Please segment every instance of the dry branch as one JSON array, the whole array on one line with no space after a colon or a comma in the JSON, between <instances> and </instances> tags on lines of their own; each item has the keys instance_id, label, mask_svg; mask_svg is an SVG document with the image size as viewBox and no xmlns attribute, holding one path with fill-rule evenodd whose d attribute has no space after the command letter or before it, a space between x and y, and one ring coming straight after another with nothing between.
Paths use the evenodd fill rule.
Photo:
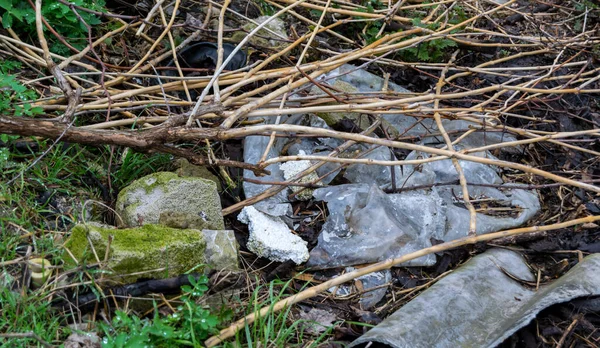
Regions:
<instances>
[{"instance_id":1,"label":"dry branch","mask_svg":"<svg viewBox=\"0 0 600 348\"><path fill-rule=\"evenodd\" d=\"M94 146L101 145L113 145L129 147L138 151L167 153L186 158L191 162L197 165L212 165L242 168L250 170L259 175L269 172L251 164L224 159L219 159L211 161L207 158L169 144L175 139L168 134L174 130L168 127L156 127L150 130L135 132L128 131L84 129L80 127L68 127L64 124L51 121L36 120L21 118L0 116L0 133L6 134L28 136L37 136L52 139L61 137L62 141ZM206 129L206 136L200 136L196 139L217 139L217 132L213 129Z\"/></svg>"}]
</instances>

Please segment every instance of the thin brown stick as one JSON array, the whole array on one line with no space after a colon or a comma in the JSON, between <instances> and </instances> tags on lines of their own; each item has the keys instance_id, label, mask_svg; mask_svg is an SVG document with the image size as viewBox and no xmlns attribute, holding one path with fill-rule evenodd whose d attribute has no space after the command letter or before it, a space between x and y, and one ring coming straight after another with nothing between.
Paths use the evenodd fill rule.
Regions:
<instances>
[{"instance_id":1,"label":"thin brown stick","mask_svg":"<svg viewBox=\"0 0 600 348\"><path fill-rule=\"evenodd\" d=\"M68 106L61 119L63 123L71 123L73 114L76 110L81 93L80 89L76 94L72 89L70 83L66 80L59 67L54 62L51 57L48 45L43 32L43 27L41 9L42 0L36 0L35 5L35 10L36 28L38 39L43 50L43 56L48 68L55 78L60 88L63 92L68 101Z\"/></svg>"},{"instance_id":2,"label":"thin brown stick","mask_svg":"<svg viewBox=\"0 0 600 348\"><path fill-rule=\"evenodd\" d=\"M47 348L49 348L56 347L43 339L37 334L35 332L31 331L32 332L22 333L0 333L0 337L9 338L32 338L39 342L42 345Z\"/></svg>"},{"instance_id":3,"label":"thin brown stick","mask_svg":"<svg viewBox=\"0 0 600 348\"><path fill-rule=\"evenodd\" d=\"M471 202L466 179L462 167L457 158L452 158L453 165L459 176L459 180L462 190L463 195L462 199L470 214L469 230L468 235L476 235L476 210ZM453 144L444 127L439 112L434 112L434 118L438 128L442 135L446 144L447 150L454 151ZM445 85L445 76L447 72L447 68L454 62L459 51L455 51L446 67L446 69L442 70L440 77L436 85L436 95L440 96L442 87ZM439 108L439 99L436 98L434 104L434 108Z\"/></svg>"}]
</instances>

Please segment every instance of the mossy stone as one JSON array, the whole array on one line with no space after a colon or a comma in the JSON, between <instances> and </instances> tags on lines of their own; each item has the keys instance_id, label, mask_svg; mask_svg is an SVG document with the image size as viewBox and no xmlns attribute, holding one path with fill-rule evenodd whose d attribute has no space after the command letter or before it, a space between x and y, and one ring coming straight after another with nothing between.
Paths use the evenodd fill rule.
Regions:
<instances>
[{"instance_id":1,"label":"mossy stone","mask_svg":"<svg viewBox=\"0 0 600 348\"><path fill-rule=\"evenodd\" d=\"M207 168L203 166L199 166L192 164L186 159L181 158L173 162L177 168L174 172L181 177L196 177L206 179L215 182L216 185L219 192L221 191L221 184L219 178L216 176Z\"/></svg>"},{"instance_id":2,"label":"mossy stone","mask_svg":"<svg viewBox=\"0 0 600 348\"><path fill-rule=\"evenodd\" d=\"M119 229L105 228L90 224L75 226L71 231L71 235L65 245L77 261L69 257L65 258L65 266L70 269L83 262L88 263L96 263L97 261L87 239L93 244L96 255L103 261L109 242L109 237L113 236L109 252L108 263L105 268L113 273L106 278L125 283L134 282L141 278L155 278L160 279L180 275L191 269L205 264L206 241L202 232L194 229L174 229L159 225L148 224L137 228ZM200 269L196 268L196 272L204 270L204 265Z\"/></svg>"},{"instance_id":3,"label":"mossy stone","mask_svg":"<svg viewBox=\"0 0 600 348\"><path fill-rule=\"evenodd\" d=\"M198 227L219 230L224 229L224 223L221 211L220 199L215 182L206 179L194 177L181 177L171 172L159 172L144 177L135 181L120 192L117 199L116 210L122 221L118 219L119 227L135 227L147 224L159 224L162 215L177 214L181 217L193 217L202 219L207 225Z\"/></svg>"}]
</instances>

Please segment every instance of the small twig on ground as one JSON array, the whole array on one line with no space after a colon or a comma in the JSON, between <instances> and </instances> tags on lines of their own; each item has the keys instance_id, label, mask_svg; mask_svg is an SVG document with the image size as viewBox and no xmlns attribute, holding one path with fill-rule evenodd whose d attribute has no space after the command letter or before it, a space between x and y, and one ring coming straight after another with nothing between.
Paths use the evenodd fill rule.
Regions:
<instances>
[{"instance_id":1,"label":"small twig on ground","mask_svg":"<svg viewBox=\"0 0 600 348\"><path fill-rule=\"evenodd\" d=\"M9 338L17 338L15 339L24 338L32 338L39 342L42 345L47 348L49 348L56 347L43 339L37 334L34 332L28 332L26 333L0 333L0 337Z\"/></svg>"}]
</instances>

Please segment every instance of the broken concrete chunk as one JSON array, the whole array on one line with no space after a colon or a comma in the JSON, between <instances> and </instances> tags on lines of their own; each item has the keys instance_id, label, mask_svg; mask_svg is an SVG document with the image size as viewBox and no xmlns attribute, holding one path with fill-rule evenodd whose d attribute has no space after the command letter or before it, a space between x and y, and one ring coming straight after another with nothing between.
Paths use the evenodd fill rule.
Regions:
<instances>
[{"instance_id":1,"label":"broken concrete chunk","mask_svg":"<svg viewBox=\"0 0 600 348\"><path fill-rule=\"evenodd\" d=\"M298 174L310 168L312 164L307 160L302 160L298 161L289 161L284 163L279 166L283 173L285 180L289 180ZM296 195L296 199L304 201L312 198L313 189L307 189L303 187L299 186L290 186L293 192L298 192L302 190L302 192ZM309 183L314 182L320 178L314 171L307 175L306 175L297 182L301 183ZM302 149L298 155L307 155Z\"/></svg>"},{"instance_id":2,"label":"broken concrete chunk","mask_svg":"<svg viewBox=\"0 0 600 348\"><path fill-rule=\"evenodd\" d=\"M307 246L307 242L303 240L298 236L290 232L290 228L278 217L268 215L259 211L252 206L244 208L238 216L238 220L249 225L249 237L247 247L250 251L261 257L264 257L277 262L283 262L291 260L297 264L301 264L307 260L309 256Z\"/></svg>"},{"instance_id":3,"label":"broken concrete chunk","mask_svg":"<svg viewBox=\"0 0 600 348\"><path fill-rule=\"evenodd\" d=\"M368 332L353 342L350 347L362 347L370 342L382 344L395 348L432 347L495 347L519 329L527 324L542 310L553 304L565 302L579 297L600 295L600 289L600 255L594 254L587 257L562 277L548 285L544 285L537 291L512 278L535 282L535 277L530 271L525 260L517 252L501 249L492 249L475 257L461 267L439 281Z\"/></svg>"},{"instance_id":4,"label":"broken concrete chunk","mask_svg":"<svg viewBox=\"0 0 600 348\"><path fill-rule=\"evenodd\" d=\"M72 260L69 256L65 260L66 264L72 266L84 262L89 264L98 262L96 255L103 261L106 253L106 248L110 245L109 259L105 269L113 272L108 277L118 282L127 283L135 282L140 278L156 278L161 279L181 274L197 266L206 264L205 253L207 243L201 231L191 229L185 230L169 228L164 226L148 224L138 228L120 229L104 228L89 224L87 225L78 225L73 228L66 247L77 260ZM113 236L113 240L109 244L109 236ZM95 254L90 245L88 239L94 247ZM219 268L220 264L213 267Z\"/></svg>"},{"instance_id":5,"label":"broken concrete chunk","mask_svg":"<svg viewBox=\"0 0 600 348\"><path fill-rule=\"evenodd\" d=\"M162 214L164 219L169 219L169 215L177 218L194 217L188 222L180 222L183 224L187 223L189 227L213 229L224 229L224 224L221 212L221 205L216 183L202 178L188 177L179 177L176 173L166 172L159 172L144 177L135 181L120 192L116 204L117 213L122 218L124 223L119 227L135 227L147 224L158 224Z\"/></svg>"}]
</instances>

